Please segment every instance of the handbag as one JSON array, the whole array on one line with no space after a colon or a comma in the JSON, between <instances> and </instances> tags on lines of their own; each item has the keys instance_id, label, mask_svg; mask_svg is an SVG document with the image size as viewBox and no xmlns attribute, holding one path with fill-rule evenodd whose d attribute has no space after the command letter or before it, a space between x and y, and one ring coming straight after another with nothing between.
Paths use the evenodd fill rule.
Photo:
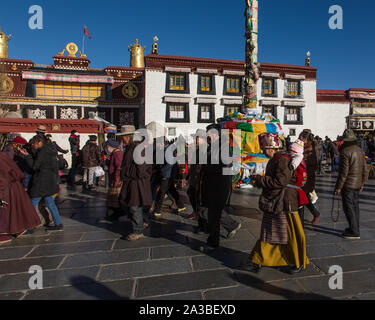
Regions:
<instances>
[{"instance_id":1,"label":"handbag","mask_svg":"<svg viewBox=\"0 0 375 320\"><path fill-rule=\"evenodd\" d=\"M105 175L105 173L102 167L101 166L97 166L96 168L95 166L95 170L94 172L96 177L101 177Z\"/></svg>"},{"instance_id":2,"label":"handbag","mask_svg":"<svg viewBox=\"0 0 375 320\"><path fill-rule=\"evenodd\" d=\"M267 197L266 196L262 194L259 199L259 209L264 212L267 213L271 213L277 215L283 212L284 210L284 201L285 188L283 188L278 195L275 196L271 198Z\"/></svg>"}]
</instances>

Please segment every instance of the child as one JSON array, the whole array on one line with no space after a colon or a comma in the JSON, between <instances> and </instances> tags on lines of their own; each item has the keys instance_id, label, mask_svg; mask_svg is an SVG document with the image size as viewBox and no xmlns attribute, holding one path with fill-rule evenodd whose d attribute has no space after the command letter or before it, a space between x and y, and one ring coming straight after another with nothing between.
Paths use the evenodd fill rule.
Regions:
<instances>
[{"instance_id":1,"label":"child","mask_svg":"<svg viewBox=\"0 0 375 320\"><path fill-rule=\"evenodd\" d=\"M306 184L307 176L306 166L303 153L304 151L304 142L298 139L297 141L290 146L290 155L291 159L289 165L291 169L295 170L296 180L296 187L298 192L299 198L299 212L301 219L302 225L304 225L304 210L303 206L309 203L306 193L301 188Z\"/></svg>"}]
</instances>

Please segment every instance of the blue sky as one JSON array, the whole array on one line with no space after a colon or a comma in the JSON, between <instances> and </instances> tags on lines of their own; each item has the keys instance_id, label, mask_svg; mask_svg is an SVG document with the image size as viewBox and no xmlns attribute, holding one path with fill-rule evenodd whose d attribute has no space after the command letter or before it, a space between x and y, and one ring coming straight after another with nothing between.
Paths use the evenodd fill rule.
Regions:
<instances>
[{"instance_id":1,"label":"blue sky","mask_svg":"<svg viewBox=\"0 0 375 320\"><path fill-rule=\"evenodd\" d=\"M159 38L159 53L175 55L240 60L244 59L244 16L245 0L191 0L187 1L153 0L136 1L124 0L91 1L83 0L66 0L62 1L48 0L15 0L6 2L0 11L0 24L5 32L13 35L9 49L11 58L29 59L39 64L52 64L52 57L69 42L74 41L81 49L83 25L86 25L93 39L86 39L86 52L94 68L103 68L107 66L129 66L128 44L135 42L136 37L146 48L146 53L151 53L152 39L156 34ZM260 0L259 45L259 61L265 62L303 65L306 53L309 49L312 54L312 65L318 69L318 89L375 88L375 60L375 2L371 0L352 1L348 0L317 0L313 1L289 0ZM35 4L41 5L44 15L44 30L32 30L28 28L29 7ZM341 5L344 13L344 30L331 30L328 26L329 15L328 10L331 5Z\"/></svg>"}]
</instances>

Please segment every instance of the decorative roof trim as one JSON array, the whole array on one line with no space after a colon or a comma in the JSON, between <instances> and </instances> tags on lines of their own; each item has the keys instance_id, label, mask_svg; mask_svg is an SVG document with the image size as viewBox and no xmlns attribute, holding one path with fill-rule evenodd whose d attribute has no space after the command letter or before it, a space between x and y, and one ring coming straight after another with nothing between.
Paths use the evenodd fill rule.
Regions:
<instances>
[{"instance_id":1,"label":"decorative roof trim","mask_svg":"<svg viewBox=\"0 0 375 320\"><path fill-rule=\"evenodd\" d=\"M187 68L175 67L165 66L165 72L174 72L189 73L191 72L191 68Z\"/></svg>"},{"instance_id":2,"label":"decorative roof trim","mask_svg":"<svg viewBox=\"0 0 375 320\"><path fill-rule=\"evenodd\" d=\"M22 71L22 80L34 80L55 81L70 82L93 83L97 83L114 84L114 78L110 76L106 76L92 75L94 76L86 75L63 74L53 73L49 73L30 71Z\"/></svg>"}]
</instances>

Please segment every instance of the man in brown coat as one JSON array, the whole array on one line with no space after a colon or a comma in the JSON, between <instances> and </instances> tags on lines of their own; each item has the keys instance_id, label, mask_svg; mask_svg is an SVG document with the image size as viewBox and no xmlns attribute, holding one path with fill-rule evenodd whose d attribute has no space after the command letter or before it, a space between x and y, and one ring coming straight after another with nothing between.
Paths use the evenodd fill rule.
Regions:
<instances>
[{"instance_id":1,"label":"man in brown coat","mask_svg":"<svg viewBox=\"0 0 375 320\"><path fill-rule=\"evenodd\" d=\"M360 240L359 213L359 193L363 190L367 177L367 172L365 158L365 154L358 145L357 138L352 130L345 130L343 137L344 144L342 146L340 151L339 174L335 189L335 194L341 194L343 202L343 207L349 226L343 234L344 238L352 240Z\"/></svg>"},{"instance_id":2,"label":"man in brown coat","mask_svg":"<svg viewBox=\"0 0 375 320\"><path fill-rule=\"evenodd\" d=\"M121 133L117 134L117 135L121 136L126 148L124 153L121 171L121 179L123 183L119 198L120 206L126 211L127 211L132 222L133 232L127 236L127 241L133 241L144 238L143 232L144 226L143 207L152 206L152 200L151 186L152 164L140 164L135 162L134 155L134 151L139 143L133 141L133 136L135 132L135 127L133 126L126 125L121 128Z\"/></svg>"}]
</instances>

